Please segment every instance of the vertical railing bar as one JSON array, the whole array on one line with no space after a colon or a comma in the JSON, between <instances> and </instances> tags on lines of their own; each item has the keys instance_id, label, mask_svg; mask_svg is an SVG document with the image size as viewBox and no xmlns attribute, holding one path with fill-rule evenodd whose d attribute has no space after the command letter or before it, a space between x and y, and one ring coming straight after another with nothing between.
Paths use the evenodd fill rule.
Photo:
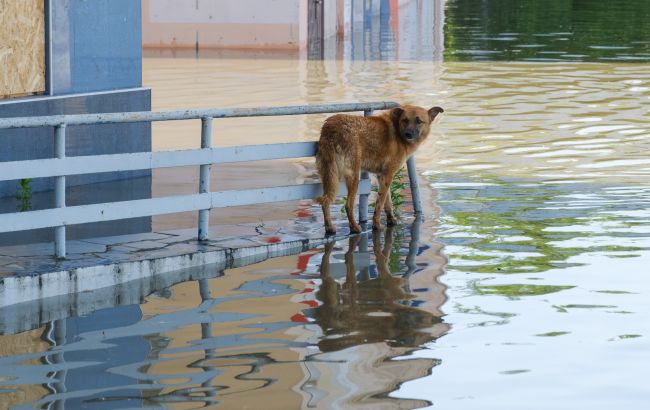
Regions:
<instances>
[{"instance_id":1,"label":"vertical railing bar","mask_svg":"<svg viewBox=\"0 0 650 410\"><path fill-rule=\"evenodd\" d=\"M420 193L418 177L414 155L407 160L407 165L409 178L410 182L411 195L413 203L414 211L416 218L422 219L423 210L422 210Z\"/></svg>"},{"instance_id":2,"label":"vertical railing bar","mask_svg":"<svg viewBox=\"0 0 650 410\"><path fill-rule=\"evenodd\" d=\"M55 133L54 150L55 158L61 159L65 158L66 132L66 123L55 126ZM66 227L64 225L54 227L55 258L64 259L66 256ZM66 179L65 175L55 177L55 207L61 209L66 207Z\"/></svg>"},{"instance_id":3,"label":"vertical railing bar","mask_svg":"<svg viewBox=\"0 0 650 410\"><path fill-rule=\"evenodd\" d=\"M209 215L210 209L199 210L198 218L198 241L204 241L209 239ZM201 131L201 149L207 149L211 148L212 121L212 117L203 117L201 120L202 124ZM210 192L210 178L211 164L200 165L200 173L199 192L201 194Z\"/></svg>"},{"instance_id":4,"label":"vertical railing bar","mask_svg":"<svg viewBox=\"0 0 650 410\"><path fill-rule=\"evenodd\" d=\"M359 197L359 208L358 212L359 216L359 223L366 223L368 220L368 206L369 194L360 194ZM368 172L363 171L360 176L361 180L371 179ZM364 117L372 116L373 110L364 110Z\"/></svg>"}]
</instances>

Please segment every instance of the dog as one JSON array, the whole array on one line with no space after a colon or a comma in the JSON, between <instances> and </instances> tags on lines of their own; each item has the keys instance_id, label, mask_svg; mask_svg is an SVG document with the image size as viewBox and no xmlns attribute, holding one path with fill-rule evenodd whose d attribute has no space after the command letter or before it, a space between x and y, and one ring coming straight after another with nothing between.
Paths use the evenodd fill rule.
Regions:
<instances>
[{"instance_id":1,"label":"dog","mask_svg":"<svg viewBox=\"0 0 650 410\"><path fill-rule=\"evenodd\" d=\"M379 189L372 222L373 229L377 230L381 228L380 221L381 213L385 207L388 227L397 224L397 220L394 216L390 194L390 185L395 174L428 136L432 121L445 110L439 107L434 107L428 110L419 106L403 105L381 113L380 115L367 117L342 114L337 114L326 119L322 127L316 158L316 166L322 182L324 194L314 199L322 206L326 235L336 234L336 229L331 219L330 206L336 199L340 179L344 179L348 192L345 206L351 233L359 233L363 230L355 220L354 209L361 171L374 173L378 176Z\"/></svg>"}]
</instances>

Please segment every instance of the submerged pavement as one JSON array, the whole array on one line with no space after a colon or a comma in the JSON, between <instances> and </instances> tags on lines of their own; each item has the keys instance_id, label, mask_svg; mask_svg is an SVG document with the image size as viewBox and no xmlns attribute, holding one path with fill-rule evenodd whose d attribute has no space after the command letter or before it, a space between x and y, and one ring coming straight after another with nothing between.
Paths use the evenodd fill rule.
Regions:
<instances>
[{"instance_id":1,"label":"submerged pavement","mask_svg":"<svg viewBox=\"0 0 650 410\"><path fill-rule=\"evenodd\" d=\"M0 334L8 334L31 328L39 322L66 317L71 314L80 315L100 309L126 303L137 303L150 294L180 282L222 276L225 269L244 266L275 257L297 254L331 241L339 240L350 235L347 220L339 211L341 205L335 205L332 213L339 216L337 223L337 236L325 237L320 207L308 200L300 202L294 218L261 223L220 224L210 228L211 241L197 241L197 229L164 230L145 233L67 241L68 256L64 261L53 258L53 243L43 243L0 247ZM403 222L413 219L408 212L411 206L404 206Z\"/></svg>"},{"instance_id":2,"label":"submerged pavement","mask_svg":"<svg viewBox=\"0 0 650 410\"><path fill-rule=\"evenodd\" d=\"M272 257L298 252L305 246L316 246L325 240L320 209L312 204L311 199L277 204L261 204L239 207L215 209L211 211L210 241L198 241L197 212L155 216L149 224L150 232L70 240L66 241L67 255L64 260L54 259L54 244L50 242L23 244L26 238L18 238L15 245L0 246L0 307L65 295L92 291L158 275L208 265L224 268L257 262ZM228 168L213 166L213 189L243 189L252 187L290 185L314 179L313 170L303 167L300 162L284 161L265 161L260 163L234 164ZM147 191L155 197L195 192L198 185L198 170L193 167L155 170L152 180L146 180ZM95 200L103 192L115 193L128 188L118 182L103 184L82 196ZM47 206L51 201L47 192L35 194L36 208ZM15 209L13 197L0 203L5 211ZM341 221L340 235L344 236L348 233L347 224ZM50 235L40 235L30 239L42 240ZM143 227L135 226L136 233Z\"/></svg>"},{"instance_id":3,"label":"submerged pavement","mask_svg":"<svg viewBox=\"0 0 650 410\"><path fill-rule=\"evenodd\" d=\"M137 303L152 293L180 282L222 276L225 269L244 266L275 257L292 255L350 236L347 218L341 212L342 204L332 205L332 212L337 228L337 236L325 237L321 208L310 199L283 203L216 209L211 212L210 241L197 241L196 212L154 217L152 232L72 240L67 240L67 258L59 261L53 256L54 246L53 242L6 246L0 246L0 335L32 328L36 323L66 317L72 314L81 315L100 309L126 303ZM228 170L228 175L239 175L221 184L220 189L227 189L233 186L257 184L251 174L267 175L268 185L283 185L315 179L311 166L293 166L266 164L264 168L243 172L241 167ZM155 176L153 186L156 196L196 188L191 168ZM413 219L409 193L407 188L402 219L403 223ZM278 173L256 173L268 168L285 170Z\"/></svg>"},{"instance_id":4,"label":"submerged pavement","mask_svg":"<svg viewBox=\"0 0 650 410\"><path fill-rule=\"evenodd\" d=\"M316 207L304 207L301 215L292 220L211 226L210 233L213 239L206 241L197 241L197 229L166 230L146 233L67 241L68 254L65 260L58 260L53 257L53 243L43 243L0 247L0 307L45 298L95 290L165 273L210 265L222 269L254 263L272 257L292 254L337 238L345 237L349 232L346 221L339 220L339 234L334 238L325 237L321 220L316 215Z\"/></svg>"}]
</instances>

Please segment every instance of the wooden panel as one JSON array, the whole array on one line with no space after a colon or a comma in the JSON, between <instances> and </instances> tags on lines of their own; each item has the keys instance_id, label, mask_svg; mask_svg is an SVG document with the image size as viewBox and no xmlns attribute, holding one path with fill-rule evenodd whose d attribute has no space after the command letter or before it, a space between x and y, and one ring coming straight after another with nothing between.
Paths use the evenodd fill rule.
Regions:
<instances>
[{"instance_id":1,"label":"wooden panel","mask_svg":"<svg viewBox=\"0 0 650 410\"><path fill-rule=\"evenodd\" d=\"M45 92L45 45L44 0L0 0L0 99L12 96L19 96Z\"/></svg>"}]
</instances>

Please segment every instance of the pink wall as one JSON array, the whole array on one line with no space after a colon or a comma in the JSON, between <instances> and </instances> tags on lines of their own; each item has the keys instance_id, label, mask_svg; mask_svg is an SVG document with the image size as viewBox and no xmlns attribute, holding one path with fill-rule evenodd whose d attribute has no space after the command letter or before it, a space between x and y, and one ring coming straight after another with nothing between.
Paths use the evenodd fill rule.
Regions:
<instances>
[{"instance_id":1,"label":"pink wall","mask_svg":"<svg viewBox=\"0 0 650 410\"><path fill-rule=\"evenodd\" d=\"M142 0L143 34L143 47L148 48L156 47L201 48L236 48L299 49L307 44L307 2L302 0Z\"/></svg>"}]
</instances>

